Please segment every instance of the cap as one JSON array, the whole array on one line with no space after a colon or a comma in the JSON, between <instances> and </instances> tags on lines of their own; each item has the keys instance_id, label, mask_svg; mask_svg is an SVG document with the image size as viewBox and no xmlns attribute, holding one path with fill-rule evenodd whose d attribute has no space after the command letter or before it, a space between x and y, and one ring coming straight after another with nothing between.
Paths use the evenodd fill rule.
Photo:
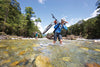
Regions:
<instances>
[{"instance_id":1,"label":"cap","mask_svg":"<svg viewBox=\"0 0 100 67\"><path fill-rule=\"evenodd\" d=\"M66 21L66 19L65 18L61 18L62 21Z\"/></svg>"}]
</instances>

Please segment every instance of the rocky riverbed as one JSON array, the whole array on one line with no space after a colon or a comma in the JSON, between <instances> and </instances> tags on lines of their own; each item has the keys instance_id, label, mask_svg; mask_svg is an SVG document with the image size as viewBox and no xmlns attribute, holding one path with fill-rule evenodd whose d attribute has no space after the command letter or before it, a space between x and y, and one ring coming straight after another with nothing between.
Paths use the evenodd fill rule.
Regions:
<instances>
[{"instance_id":1,"label":"rocky riverbed","mask_svg":"<svg viewBox=\"0 0 100 67\"><path fill-rule=\"evenodd\" d=\"M2 40L9 39L7 40L12 39L22 39L24 37L20 36L16 36L4 35L0 35L0 40Z\"/></svg>"},{"instance_id":2,"label":"rocky riverbed","mask_svg":"<svg viewBox=\"0 0 100 67\"><path fill-rule=\"evenodd\" d=\"M20 40L16 39L18 40L0 40L0 67L100 67L100 44L99 42L95 42L92 40L63 40L63 44L62 45L64 46L60 46L59 42L55 43L57 44L52 44L52 40L44 39L35 40L29 39L22 40L18 39Z\"/></svg>"}]
</instances>

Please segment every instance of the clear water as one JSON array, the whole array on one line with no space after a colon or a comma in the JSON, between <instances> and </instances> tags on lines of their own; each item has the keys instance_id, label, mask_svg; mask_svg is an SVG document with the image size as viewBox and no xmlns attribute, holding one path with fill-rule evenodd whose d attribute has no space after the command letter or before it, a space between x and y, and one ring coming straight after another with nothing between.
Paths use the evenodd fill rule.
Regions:
<instances>
[{"instance_id":1,"label":"clear water","mask_svg":"<svg viewBox=\"0 0 100 67\"><path fill-rule=\"evenodd\" d=\"M37 56L41 56L40 55L47 57L50 61L50 65L51 63L52 67L85 67L85 64L88 63L95 63L100 64L100 43L96 43L92 40L81 41L77 40L64 40L63 42L63 46L60 46L59 42L58 42L54 45L52 44L52 40L45 40L47 39L43 40L44 39L38 40L30 40L26 39L28 40L0 40L0 67L9 67L7 66L12 67L36 67L35 61L36 61ZM47 59L43 58L45 62L47 61L45 60ZM39 67L38 65L37 67Z\"/></svg>"}]
</instances>

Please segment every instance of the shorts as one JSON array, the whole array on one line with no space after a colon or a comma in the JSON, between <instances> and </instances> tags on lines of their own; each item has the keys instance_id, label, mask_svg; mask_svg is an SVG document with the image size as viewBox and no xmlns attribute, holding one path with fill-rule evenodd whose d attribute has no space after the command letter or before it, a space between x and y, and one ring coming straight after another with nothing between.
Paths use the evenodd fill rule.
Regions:
<instances>
[{"instance_id":1,"label":"shorts","mask_svg":"<svg viewBox=\"0 0 100 67\"><path fill-rule=\"evenodd\" d=\"M57 36L59 41L62 39L61 33L59 33L55 32L54 35L54 41L57 41Z\"/></svg>"}]
</instances>

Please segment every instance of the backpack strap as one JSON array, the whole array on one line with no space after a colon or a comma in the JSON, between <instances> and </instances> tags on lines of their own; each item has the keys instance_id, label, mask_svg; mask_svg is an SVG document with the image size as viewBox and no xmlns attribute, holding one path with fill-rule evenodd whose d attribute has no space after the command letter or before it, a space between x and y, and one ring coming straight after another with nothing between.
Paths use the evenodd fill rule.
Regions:
<instances>
[{"instance_id":1,"label":"backpack strap","mask_svg":"<svg viewBox=\"0 0 100 67\"><path fill-rule=\"evenodd\" d=\"M55 32L59 26L60 24L60 22L53 32L55 33Z\"/></svg>"}]
</instances>

